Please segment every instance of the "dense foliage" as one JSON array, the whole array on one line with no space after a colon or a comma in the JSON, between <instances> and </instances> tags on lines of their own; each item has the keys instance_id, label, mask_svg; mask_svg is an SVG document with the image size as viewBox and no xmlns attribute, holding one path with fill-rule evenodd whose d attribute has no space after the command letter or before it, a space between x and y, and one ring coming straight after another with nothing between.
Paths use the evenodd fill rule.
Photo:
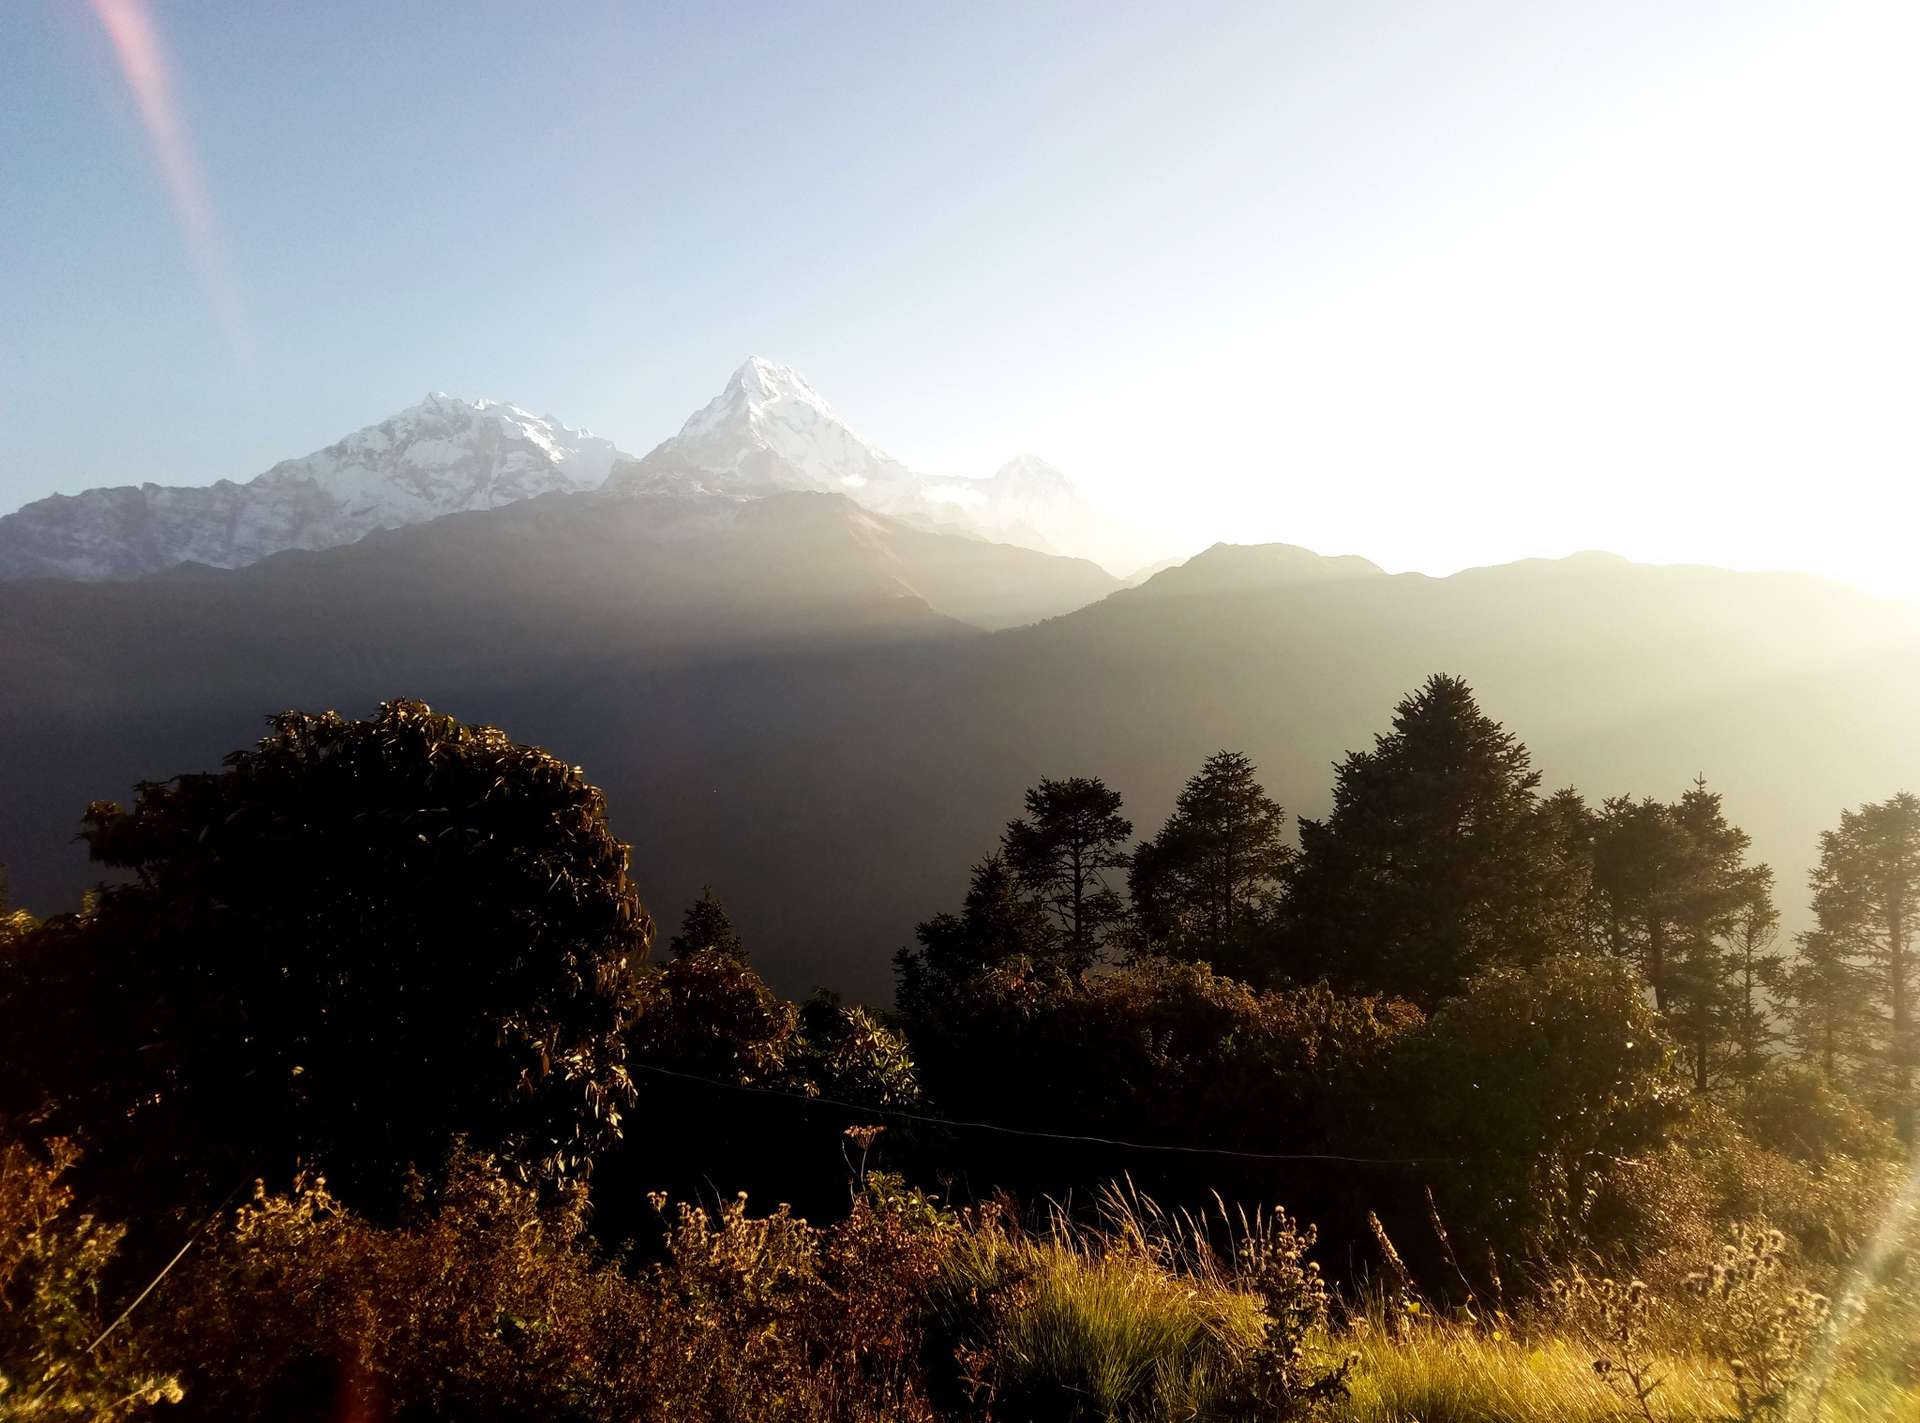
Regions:
<instances>
[{"instance_id":1,"label":"dense foliage","mask_svg":"<svg viewBox=\"0 0 1920 1423\"><path fill-rule=\"evenodd\" d=\"M1209 756L1158 831L1137 846L1119 793L1093 777L1042 781L973 874L959 909L932 915L898 957L897 1012L773 992L711 886L688 908L664 962L643 963L653 933L594 787L547 753L403 701L364 721L286 713L221 772L141 785L133 807L92 806L83 833L116 882L44 924L0 907L0 1418L133 1416L798 1420L1433 1418L1781 1419L1815 1396L1867 1416L1920 1404L1913 1195L1902 1162L1912 1121L1914 919L1920 896L1920 803L1905 794L1846 812L1822 839L1811 932L1783 946L1772 876L1702 780L1673 800L1541 793L1525 747L1443 676L1400 703L1389 732L1339 765L1332 814L1301 825L1299 851L1245 756Z\"/></svg>"}]
</instances>

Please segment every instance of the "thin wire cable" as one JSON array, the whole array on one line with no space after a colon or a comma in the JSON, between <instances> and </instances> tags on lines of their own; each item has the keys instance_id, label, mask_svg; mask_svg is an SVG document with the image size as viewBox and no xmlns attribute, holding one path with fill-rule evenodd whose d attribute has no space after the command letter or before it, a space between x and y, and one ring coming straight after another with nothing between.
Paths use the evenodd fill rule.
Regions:
<instances>
[{"instance_id":1,"label":"thin wire cable","mask_svg":"<svg viewBox=\"0 0 1920 1423\"><path fill-rule=\"evenodd\" d=\"M1445 1157L1380 1158L1328 1153L1271 1153L1212 1147L1139 1142L1093 1135L1060 1133L1011 1127L994 1123L941 1117L894 1108L881 1108L824 1096L813 1096L785 1089L737 1084L647 1064L629 1063L629 1069L696 1083L728 1091L785 1098L807 1104L831 1106L869 1115L892 1117L933 1125L990 1132L1018 1137L1109 1146L1132 1150L1281 1162L1321 1162L1389 1166L1413 1166L1427 1164L1456 1164L1463 1158Z\"/></svg>"},{"instance_id":2,"label":"thin wire cable","mask_svg":"<svg viewBox=\"0 0 1920 1423\"><path fill-rule=\"evenodd\" d=\"M90 1356L152 1293L255 1176L250 1169L228 1194L195 1228L180 1248L119 1315L98 1334L82 1353L82 1357ZM37 1405L70 1366L71 1361L63 1361L48 1377L33 1402Z\"/></svg>"}]
</instances>

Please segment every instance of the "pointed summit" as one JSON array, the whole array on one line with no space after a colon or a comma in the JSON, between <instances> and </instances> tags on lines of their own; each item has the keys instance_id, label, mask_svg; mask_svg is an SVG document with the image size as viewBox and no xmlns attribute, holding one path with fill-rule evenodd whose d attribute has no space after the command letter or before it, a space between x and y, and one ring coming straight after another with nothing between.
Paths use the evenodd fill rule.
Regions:
<instances>
[{"instance_id":1,"label":"pointed summit","mask_svg":"<svg viewBox=\"0 0 1920 1423\"><path fill-rule=\"evenodd\" d=\"M718 396L688 418L678 434L617 477L620 485L657 478L663 471L698 476L702 482L747 494L796 489L845 493L916 479L909 469L857 436L803 375L790 366L756 355L735 370Z\"/></svg>"},{"instance_id":2,"label":"pointed summit","mask_svg":"<svg viewBox=\"0 0 1920 1423\"><path fill-rule=\"evenodd\" d=\"M751 357L735 370L728 383L724 395L738 394L751 401L762 402L790 399L814 406L831 415L831 408L799 371L791 366L756 355Z\"/></svg>"},{"instance_id":3,"label":"pointed summit","mask_svg":"<svg viewBox=\"0 0 1920 1423\"><path fill-rule=\"evenodd\" d=\"M686 484L747 497L792 489L847 494L868 508L922 528L1092 559L1112 568L1134 568L1166 551L1159 543L1122 526L1084 498L1065 474L1032 455L1017 457L988 479L918 473L860 437L800 372L780 362L756 355L734 370L719 395L693 414L677 435L613 474L607 487L616 492L636 492Z\"/></svg>"}]
</instances>

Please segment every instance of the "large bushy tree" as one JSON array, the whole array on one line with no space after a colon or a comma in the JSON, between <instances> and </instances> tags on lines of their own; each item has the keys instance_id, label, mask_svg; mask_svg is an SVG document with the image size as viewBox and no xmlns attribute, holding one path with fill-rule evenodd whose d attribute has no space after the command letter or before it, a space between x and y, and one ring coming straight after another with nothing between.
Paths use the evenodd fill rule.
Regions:
<instances>
[{"instance_id":1,"label":"large bushy tree","mask_svg":"<svg viewBox=\"0 0 1920 1423\"><path fill-rule=\"evenodd\" d=\"M1390 732L1377 737L1372 751L1351 752L1337 767L1332 810L1325 820L1300 820L1301 848L1280 943L1282 969L1301 981L1325 976L1340 985L1404 995L1426 1006L1442 1001L1474 973L1494 964L1535 962L1562 944L1581 885L1564 872L1569 859L1555 837L1564 807L1543 808L1526 746L1480 710L1468 685L1457 677L1434 676L1396 707Z\"/></svg>"},{"instance_id":2,"label":"large bushy tree","mask_svg":"<svg viewBox=\"0 0 1920 1423\"><path fill-rule=\"evenodd\" d=\"M1284 839L1285 813L1259 783L1256 765L1242 753L1225 750L1212 754L1179 793L1174 810L1156 836L1136 850L1129 869L1129 885L1137 927L1145 944L1161 953L1235 966L1252 931L1270 922L1295 851Z\"/></svg>"},{"instance_id":3,"label":"large bushy tree","mask_svg":"<svg viewBox=\"0 0 1920 1423\"><path fill-rule=\"evenodd\" d=\"M281 1177L298 1163L319 1163L342 1190L374 1201L397 1190L407 1167L436 1168L456 1134L506 1155L527 1178L553 1182L584 1173L596 1151L617 1134L631 1095L623 1043L652 923L627 875L627 849L608 829L602 797L577 769L492 727L466 724L412 701L391 701L368 720L284 712L257 747L229 755L223 771L140 785L131 809L103 802L87 810L84 835L95 862L122 875L81 913L52 920L10 959L0 997L0 1074L13 1107L50 1105L56 1122L91 1139L142 1201L216 1194L244 1173Z\"/></svg>"}]
</instances>

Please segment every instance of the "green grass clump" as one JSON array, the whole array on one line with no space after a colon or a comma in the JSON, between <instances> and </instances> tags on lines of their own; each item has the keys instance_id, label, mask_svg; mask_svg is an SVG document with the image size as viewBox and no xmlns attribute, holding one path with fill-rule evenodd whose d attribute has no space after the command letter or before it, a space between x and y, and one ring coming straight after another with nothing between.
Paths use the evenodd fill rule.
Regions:
<instances>
[{"instance_id":1,"label":"green grass clump","mask_svg":"<svg viewBox=\"0 0 1920 1423\"><path fill-rule=\"evenodd\" d=\"M1382 1331L1362 1327L1345 1342L1360 1354L1350 1380L1350 1395L1330 1409L1329 1423L1612 1423L1636 1416L1619 1395L1609 1390L1593 1367L1592 1351L1563 1336L1518 1339L1444 1325L1427 1325L1395 1338ZM1717 1423L1736 1416L1731 1381L1715 1363L1696 1356L1662 1353L1651 1362L1661 1385L1648 1401L1653 1417L1663 1423ZM1920 1418L1920 1390L1887 1379L1835 1378L1821 1400L1821 1423L1884 1423L1888 1420Z\"/></svg>"},{"instance_id":2,"label":"green grass clump","mask_svg":"<svg viewBox=\"0 0 1920 1423\"><path fill-rule=\"evenodd\" d=\"M1223 1400L1242 1362L1262 1343L1265 1317L1258 1297L1213 1280L1172 1272L1154 1252L1111 1237L1095 1242L1061 1233L1036 1237L993 1227L977 1232L951 1256L937 1288L937 1308L960 1361L961 1384L996 1417L1059 1420L1112 1420L1116 1423L1223 1417Z\"/></svg>"}]
</instances>

